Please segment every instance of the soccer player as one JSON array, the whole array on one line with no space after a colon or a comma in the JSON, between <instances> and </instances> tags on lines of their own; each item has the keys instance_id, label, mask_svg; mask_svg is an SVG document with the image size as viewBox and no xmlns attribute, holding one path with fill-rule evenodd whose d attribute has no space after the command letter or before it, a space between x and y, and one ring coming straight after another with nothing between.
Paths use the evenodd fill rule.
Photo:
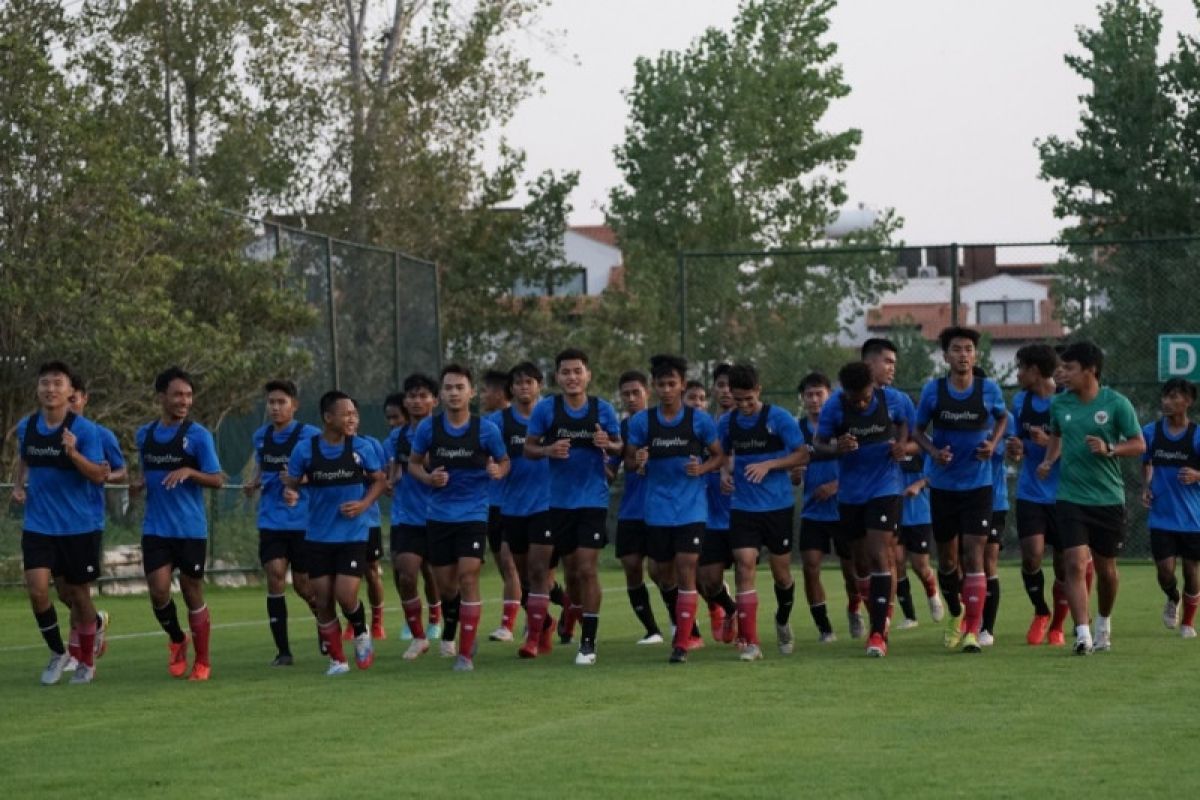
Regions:
<instances>
[{"instance_id":1,"label":"soccer player","mask_svg":"<svg viewBox=\"0 0 1200 800\"><path fill-rule=\"evenodd\" d=\"M453 643L456 624L462 623L454 671L474 670L475 643L482 611L479 577L487 541L489 481L501 481L509 471L510 463L499 428L471 413L469 405L474 395L471 371L462 365L450 364L441 370L441 400L444 411L422 421L413 437L409 466L409 474L432 488L427 522L429 554L446 612L446 641Z\"/></svg>"},{"instance_id":2,"label":"soccer player","mask_svg":"<svg viewBox=\"0 0 1200 800\"><path fill-rule=\"evenodd\" d=\"M512 553L503 541L501 521L501 510L506 480L489 483L488 544L503 582L501 625L489 634L489 641L513 642L513 630L521 604L522 591L520 577ZM510 407L512 399L509 372L490 370L484 374L481 401L482 412L500 428L495 415Z\"/></svg>"},{"instance_id":3,"label":"soccer player","mask_svg":"<svg viewBox=\"0 0 1200 800\"><path fill-rule=\"evenodd\" d=\"M791 652L794 640L789 621L795 587L790 568L795 500L789 476L791 468L806 465L810 455L794 417L782 408L761 402L761 387L756 369L752 365L736 364L729 371L729 385L737 410L720 418L718 429L722 450L732 456L732 468L721 468L724 480L732 485L730 542L734 557L739 637L747 642L739 657L745 662L763 658L757 631L758 600L755 583L757 561L762 547L767 548L778 606L775 618L778 644L783 655Z\"/></svg>"},{"instance_id":4,"label":"soccer player","mask_svg":"<svg viewBox=\"0 0 1200 800\"><path fill-rule=\"evenodd\" d=\"M320 429L296 421L294 417L299 406L297 386L290 380L272 380L265 385L266 407L269 422L254 432L252 440L255 456L255 472L243 491L250 498L258 491L262 492L257 514L259 533L259 557L267 578L267 614L277 653L270 666L291 666L294 662L289 643L287 606L286 602L287 574L290 566L294 591L315 613L303 558L304 540L308 514L307 493L302 487L298 490L287 488L281 479L296 443L320 434Z\"/></svg>"},{"instance_id":5,"label":"soccer player","mask_svg":"<svg viewBox=\"0 0 1200 800\"><path fill-rule=\"evenodd\" d=\"M1069 610L1065 590L1065 579L1055 511L1059 466L1055 464L1045 479L1039 479L1037 469L1044 459L1049 439L1050 405L1059 388L1054 377L1060 366L1055 347L1043 344L1021 346L1015 357L1017 381L1021 388L1013 398L1011 408L1017 427L1017 436L1007 438L1006 449L1009 459L1021 463L1016 490L1016 521L1022 561L1022 580L1034 612L1026 637L1028 645L1038 646L1048 639L1050 646L1064 645L1063 624ZM1046 602L1042 562L1047 544L1053 548L1053 569L1055 578L1052 591L1054 603L1053 616Z\"/></svg>"},{"instance_id":6,"label":"soccer player","mask_svg":"<svg viewBox=\"0 0 1200 800\"><path fill-rule=\"evenodd\" d=\"M371 619L370 630L372 639L376 640L385 639L384 618L384 604L385 596L379 562L383 554L382 535L382 512L377 499L367 510L364 516L368 529L368 537L366 561L363 577L367 587L368 601L371 605ZM379 463L386 466L388 459L382 443L374 437L359 433L361 413L355 415L353 426L347 434L366 441L375 451ZM351 641L355 635L352 625L348 623L343 633L343 640ZM369 490L373 479L369 476L364 476L364 484ZM357 400L354 403L358 412Z\"/></svg>"},{"instance_id":7,"label":"soccer player","mask_svg":"<svg viewBox=\"0 0 1200 800\"><path fill-rule=\"evenodd\" d=\"M431 488L408 473L413 436L418 425L431 415L437 403L437 383L433 378L422 373L412 373L403 380L403 396L392 395L385 402L385 411L402 404L406 414L407 424L394 425L385 444L390 466L389 482L393 487L390 521L390 546L395 584L400 597L411 642L403 657L407 660L415 660L429 650L429 640L441 635L435 629L441 621L441 603L428 552L427 516ZM430 615L428 630L422 623L422 612L418 581L423 578Z\"/></svg>"},{"instance_id":8,"label":"soccer player","mask_svg":"<svg viewBox=\"0 0 1200 800\"><path fill-rule=\"evenodd\" d=\"M1158 583L1167 597L1162 620L1168 629L1174 629L1178 623L1182 638L1196 638L1195 618L1200 602L1200 459L1200 430L1188 415L1197 395L1195 384L1180 378L1173 378L1163 384L1161 396L1162 418L1142 428L1148 449L1143 457L1145 479L1142 499L1148 509L1152 551L1157 567ZM1180 596L1174 571L1177 557L1183 560L1184 587L1182 621L1179 617Z\"/></svg>"},{"instance_id":9,"label":"soccer player","mask_svg":"<svg viewBox=\"0 0 1200 800\"><path fill-rule=\"evenodd\" d=\"M596 658L595 643L602 597L597 574L598 557L607 540L606 523L609 495L606 473L606 459L623 451L615 409L606 401L586 395L591 376L586 353L570 347L556 355L556 380L562 393L542 399L535 407L528 426L524 455L530 459L549 458L550 488L549 503L552 544L563 559L570 596L582 604L582 634L575 664L582 666L594 665ZM527 609L530 630L537 631L547 613L551 548L539 547L530 549L530 592Z\"/></svg>"},{"instance_id":10,"label":"soccer player","mask_svg":"<svg viewBox=\"0 0 1200 800\"><path fill-rule=\"evenodd\" d=\"M293 449L282 481L289 489L298 490L303 479L306 483L309 511L305 537L305 560L318 623L318 634L331 660L325 675L338 676L348 672L336 606L340 606L354 630L355 661L359 669L368 669L374 661L374 648L358 592L367 561L369 530L368 511L387 487L378 450L361 437L352 434L359 424L357 403L344 392L333 390L322 395L319 406L323 426L320 434L299 441Z\"/></svg>"},{"instance_id":11,"label":"soccer player","mask_svg":"<svg viewBox=\"0 0 1200 800\"><path fill-rule=\"evenodd\" d=\"M71 683L84 684L93 681L97 616L89 585L100 576L102 531L97 527L94 486L102 487L110 472L97 426L70 410L68 400L72 393L71 369L57 360L39 366L36 388L39 410L19 421L16 432L21 472L12 493L13 502L24 506L22 541L24 576L33 614L51 655L40 681L47 686L57 683L72 656L64 645L49 588L52 576L59 595L70 608L71 640L77 642L77 666Z\"/></svg>"},{"instance_id":12,"label":"soccer player","mask_svg":"<svg viewBox=\"0 0 1200 800\"><path fill-rule=\"evenodd\" d=\"M161 410L160 418L141 427L135 436L141 464L141 478L129 487L135 494L145 489L146 499L142 541L143 564L154 614L169 639L168 673L179 678L188 672L187 655L188 638L180 627L171 590L174 569L179 569L179 585L187 608L195 658L188 680L207 681L211 672L209 649L211 618L204 598L203 585L208 530L203 489L219 489L225 484L210 431L188 418L194 401L194 382L190 375L179 367L171 367L156 376L154 387Z\"/></svg>"},{"instance_id":13,"label":"soccer player","mask_svg":"<svg viewBox=\"0 0 1200 800\"><path fill-rule=\"evenodd\" d=\"M825 591L821 581L821 568L824 557L834 550L839 560L848 597L857 599L858 595L854 566L848 542L843 536L839 525L837 492L838 488L838 458L835 453L813 453L807 467L794 469L791 476L794 484L804 483L800 525L799 546L802 562L805 593L811 616L818 630L820 643L837 641L828 614ZM831 381L823 372L812 372L802 378L797 389L803 413L797 420L806 445L813 448L818 428L821 410L832 391Z\"/></svg>"},{"instance_id":14,"label":"soccer player","mask_svg":"<svg viewBox=\"0 0 1200 800\"><path fill-rule=\"evenodd\" d=\"M1076 629L1075 654L1083 655L1111 649L1111 617L1118 589L1116 558L1123 546L1125 518L1124 483L1117 457L1139 457L1147 448L1132 405L1126 397L1100 384L1104 358L1102 349L1089 341L1080 341L1070 344L1061 355L1063 379L1068 391L1055 397L1051 405L1051 437L1044 459L1038 469L1039 478L1048 478L1055 463L1061 460L1056 506L1059 535L1063 547L1066 591ZM1086 578L1089 549L1097 578L1098 612L1094 641L1089 625L1089 602Z\"/></svg>"},{"instance_id":15,"label":"soccer player","mask_svg":"<svg viewBox=\"0 0 1200 800\"><path fill-rule=\"evenodd\" d=\"M697 409L705 409L707 406L707 390L703 383L697 380L692 379L687 381L685 385L683 401L686 404Z\"/></svg>"},{"instance_id":16,"label":"soccer player","mask_svg":"<svg viewBox=\"0 0 1200 800\"><path fill-rule=\"evenodd\" d=\"M727 644L735 642L737 622L737 608L724 579L724 572L734 564L729 534L732 486L723 487L722 470L716 470L705 475L708 516L702 550L698 564L698 587L708 604L713 639ZM735 406L729 386L730 364L720 363L713 370L713 397L716 401L718 418L734 410ZM689 393L693 400L697 398L696 393Z\"/></svg>"},{"instance_id":17,"label":"soccer player","mask_svg":"<svg viewBox=\"0 0 1200 800\"><path fill-rule=\"evenodd\" d=\"M981 647L991 646L994 642L995 625L1000 601L1000 583L998 575L998 564L1009 508L1008 476L1005 461L1006 447L997 447L993 453L991 461L993 473L993 510L990 530L984 552L984 569L986 577L986 594L978 640ZM1005 438L1016 438L1016 422L1012 412L1008 412Z\"/></svg>"},{"instance_id":18,"label":"soccer player","mask_svg":"<svg viewBox=\"0 0 1200 800\"><path fill-rule=\"evenodd\" d=\"M906 572L906 560L920 580L926 595L932 620L937 623L943 620L945 611L938 590L935 574L930 565L930 547L933 537L926 465L927 460L923 453L914 454L906 453L905 459L900 462L902 477L905 484L898 533L899 545L894 551L899 578L897 582L897 599L905 619L898 625L902 630L917 626L910 585Z\"/></svg>"},{"instance_id":19,"label":"soccer player","mask_svg":"<svg viewBox=\"0 0 1200 800\"><path fill-rule=\"evenodd\" d=\"M624 463L625 469L624 484L618 511L615 552L624 569L627 593L631 607L645 631L636 644L650 645L663 643L663 638L650 604L650 596L644 578L643 564L648 555L648 530L645 518L646 493L644 471L635 466L631 468L624 458L614 458L609 462L614 471ZM621 374L618 380L619 393L625 415L620 424L620 439L628 442L628 426L632 418L647 408L648 376L637 370L630 370ZM659 586L664 601L674 621L673 603L678 593L671 570L671 564L652 561L651 576Z\"/></svg>"},{"instance_id":20,"label":"soccer player","mask_svg":"<svg viewBox=\"0 0 1200 800\"><path fill-rule=\"evenodd\" d=\"M651 374L659 405L638 412L628 421L625 457L627 474L641 471L645 477L646 549L662 573L670 570L677 588L676 607L676 628L669 663L686 662L688 649L695 647L693 634L699 602L696 578L707 516L704 475L720 468L723 458L715 424L708 414L682 402L688 362L677 356L659 355L651 358Z\"/></svg>"},{"instance_id":21,"label":"soccer player","mask_svg":"<svg viewBox=\"0 0 1200 800\"><path fill-rule=\"evenodd\" d=\"M961 644L964 652L980 653L979 637L987 586L983 554L992 523L992 456L1007 428L1007 412L999 386L993 380L975 375L980 335L976 330L955 326L944 329L938 337L950 374L925 383L918 405L914 438L930 458L929 476L932 524L938 546L939 580L948 611L944 643L951 650ZM932 437L925 434L932 424Z\"/></svg>"},{"instance_id":22,"label":"soccer player","mask_svg":"<svg viewBox=\"0 0 1200 800\"><path fill-rule=\"evenodd\" d=\"M868 609L871 627L865 651L869 656L884 657L888 650L888 621L893 591L892 542L900 520L902 483L897 462L906 456L909 413L902 394L888 386L876 386L870 366L861 361L847 364L838 371L839 388L824 405L820 413L815 448L818 454L839 454L838 514L843 537L848 541L865 540L864 550L870 571Z\"/></svg>"}]
</instances>

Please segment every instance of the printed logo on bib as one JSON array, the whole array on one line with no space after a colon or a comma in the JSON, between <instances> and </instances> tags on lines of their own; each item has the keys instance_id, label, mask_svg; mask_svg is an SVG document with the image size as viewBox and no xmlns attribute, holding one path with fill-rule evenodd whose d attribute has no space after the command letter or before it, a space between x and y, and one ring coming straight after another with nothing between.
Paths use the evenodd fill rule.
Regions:
<instances>
[{"instance_id":1,"label":"printed logo on bib","mask_svg":"<svg viewBox=\"0 0 1200 800\"><path fill-rule=\"evenodd\" d=\"M1094 416L1094 420L1096 424L1102 425L1108 422L1109 418L1109 414L1105 410L1101 410L1096 412Z\"/></svg>"}]
</instances>

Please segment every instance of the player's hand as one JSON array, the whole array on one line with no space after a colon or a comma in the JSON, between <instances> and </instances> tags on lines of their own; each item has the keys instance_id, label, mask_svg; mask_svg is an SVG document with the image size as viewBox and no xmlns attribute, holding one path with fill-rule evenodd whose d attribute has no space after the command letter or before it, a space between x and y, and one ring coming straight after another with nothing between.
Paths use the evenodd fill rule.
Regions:
<instances>
[{"instance_id":1,"label":"player's hand","mask_svg":"<svg viewBox=\"0 0 1200 800\"><path fill-rule=\"evenodd\" d=\"M486 470L489 477L493 480L499 480L503 477L501 468L499 464L497 464L493 458L489 457L487 461Z\"/></svg>"},{"instance_id":2,"label":"player's hand","mask_svg":"<svg viewBox=\"0 0 1200 800\"><path fill-rule=\"evenodd\" d=\"M1094 455L1107 456L1110 448L1106 440L1094 435L1085 436L1085 442L1088 448Z\"/></svg>"},{"instance_id":3,"label":"player's hand","mask_svg":"<svg viewBox=\"0 0 1200 800\"><path fill-rule=\"evenodd\" d=\"M906 448L904 443L894 440L889 440L889 449L892 460L896 462L902 462L906 460L907 456Z\"/></svg>"},{"instance_id":4,"label":"player's hand","mask_svg":"<svg viewBox=\"0 0 1200 800\"><path fill-rule=\"evenodd\" d=\"M164 487L169 490L173 489L193 476L191 468L186 467L182 467L168 473L161 482Z\"/></svg>"},{"instance_id":5,"label":"player's hand","mask_svg":"<svg viewBox=\"0 0 1200 800\"><path fill-rule=\"evenodd\" d=\"M24 486L14 486L11 492L11 499L14 504L19 505L23 505L27 499L26 491Z\"/></svg>"},{"instance_id":6,"label":"player's hand","mask_svg":"<svg viewBox=\"0 0 1200 800\"><path fill-rule=\"evenodd\" d=\"M253 496L261 487L261 483L256 480L243 484L242 491L247 498L253 497Z\"/></svg>"},{"instance_id":7,"label":"player's hand","mask_svg":"<svg viewBox=\"0 0 1200 800\"><path fill-rule=\"evenodd\" d=\"M594 445L602 449L606 449L611 446L611 438L598 422L595 427L595 431L593 441Z\"/></svg>"},{"instance_id":8,"label":"player's hand","mask_svg":"<svg viewBox=\"0 0 1200 800\"><path fill-rule=\"evenodd\" d=\"M994 442L990 439L986 439L977 446L975 450L975 457L981 461L989 461L993 455L994 449Z\"/></svg>"},{"instance_id":9,"label":"player's hand","mask_svg":"<svg viewBox=\"0 0 1200 800\"><path fill-rule=\"evenodd\" d=\"M817 487L813 493L813 499L818 502L822 502L835 496L838 490L838 481L831 481Z\"/></svg>"},{"instance_id":10,"label":"player's hand","mask_svg":"<svg viewBox=\"0 0 1200 800\"><path fill-rule=\"evenodd\" d=\"M838 437L837 442L837 449L838 453L846 453L854 451L858 449L858 445L857 438L851 434L847 433Z\"/></svg>"},{"instance_id":11,"label":"player's hand","mask_svg":"<svg viewBox=\"0 0 1200 800\"><path fill-rule=\"evenodd\" d=\"M722 472L721 477L720 486L722 494L727 495L733 494L734 490L734 480L731 474Z\"/></svg>"},{"instance_id":12,"label":"player's hand","mask_svg":"<svg viewBox=\"0 0 1200 800\"><path fill-rule=\"evenodd\" d=\"M811 462L812 454L812 449L806 446L800 449L800 458L799 465L802 467L806 466Z\"/></svg>"},{"instance_id":13,"label":"player's hand","mask_svg":"<svg viewBox=\"0 0 1200 800\"><path fill-rule=\"evenodd\" d=\"M948 445L934 454L934 459L937 464L941 466L946 466L950 464L953 459L953 454L952 450Z\"/></svg>"},{"instance_id":14,"label":"player's hand","mask_svg":"<svg viewBox=\"0 0 1200 800\"><path fill-rule=\"evenodd\" d=\"M693 455L689 459L685 467L686 474L690 477L698 477L701 464L700 460L697 456Z\"/></svg>"},{"instance_id":15,"label":"player's hand","mask_svg":"<svg viewBox=\"0 0 1200 800\"><path fill-rule=\"evenodd\" d=\"M1024 452L1024 446L1022 440L1018 437L1008 437L1005 443L1006 456L1011 460L1015 461L1019 461L1023 458Z\"/></svg>"},{"instance_id":16,"label":"player's hand","mask_svg":"<svg viewBox=\"0 0 1200 800\"><path fill-rule=\"evenodd\" d=\"M757 462L745 466L743 472L744 475L749 482L753 484L761 484L771 470L767 462Z\"/></svg>"},{"instance_id":17,"label":"player's hand","mask_svg":"<svg viewBox=\"0 0 1200 800\"><path fill-rule=\"evenodd\" d=\"M635 450L635 463L640 473L649 461L649 452L648 448L645 447Z\"/></svg>"},{"instance_id":18,"label":"player's hand","mask_svg":"<svg viewBox=\"0 0 1200 800\"><path fill-rule=\"evenodd\" d=\"M794 486L799 486L803 481L803 479L807 468L800 466L790 468L789 475L791 482Z\"/></svg>"},{"instance_id":19,"label":"player's hand","mask_svg":"<svg viewBox=\"0 0 1200 800\"><path fill-rule=\"evenodd\" d=\"M1031 440L1040 447L1044 447L1048 446L1050 440L1050 436L1047 430L1041 426L1031 426L1029 429L1029 436Z\"/></svg>"},{"instance_id":20,"label":"player's hand","mask_svg":"<svg viewBox=\"0 0 1200 800\"><path fill-rule=\"evenodd\" d=\"M1152 508L1153 494L1148 486L1143 489L1141 496L1142 505L1147 509Z\"/></svg>"},{"instance_id":21,"label":"player's hand","mask_svg":"<svg viewBox=\"0 0 1200 800\"><path fill-rule=\"evenodd\" d=\"M1049 476L1053 467L1052 463L1048 461L1043 461L1037 468L1037 475L1040 480L1046 480Z\"/></svg>"},{"instance_id":22,"label":"player's hand","mask_svg":"<svg viewBox=\"0 0 1200 800\"><path fill-rule=\"evenodd\" d=\"M903 493L905 497L912 498L917 496L924 490L924 480L920 481L916 481L913 483L906 486Z\"/></svg>"},{"instance_id":23,"label":"player's hand","mask_svg":"<svg viewBox=\"0 0 1200 800\"><path fill-rule=\"evenodd\" d=\"M339 507L340 512L345 518L353 519L365 512L370 505L362 500L357 501L350 501L343 503Z\"/></svg>"},{"instance_id":24,"label":"player's hand","mask_svg":"<svg viewBox=\"0 0 1200 800\"><path fill-rule=\"evenodd\" d=\"M282 498L286 506L293 507L298 503L300 496L299 490L293 488L285 487L282 492Z\"/></svg>"},{"instance_id":25,"label":"player's hand","mask_svg":"<svg viewBox=\"0 0 1200 800\"><path fill-rule=\"evenodd\" d=\"M570 439L559 439L545 449L545 452L548 457L559 459L565 459L569 457L571 445Z\"/></svg>"},{"instance_id":26,"label":"player's hand","mask_svg":"<svg viewBox=\"0 0 1200 800\"><path fill-rule=\"evenodd\" d=\"M77 444L77 436L69 429L64 427L62 431L62 443L66 452L70 454L75 452Z\"/></svg>"},{"instance_id":27,"label":"player's hand","mask_svg":"<svg viewBox=\"0 0 1200 800\"><path fill-rule=\"evenodd\" d=\"M1181 484L1188 485L1194 484L1200 481L1200 471L1190 467L1183 467L1179 470L1178 479Z\"/></svg>"},{"instance_id":28,"label":"player's hand","mask_svg":"<svg viewBox=\"0 0 1200 800\"><path fill-rule=\"evenodd\" d=\"M449 474L444 467L439 466L439 467L430 473L431 485L435 488L443 488L449 483Z\"/></svg>"}]
</instances>

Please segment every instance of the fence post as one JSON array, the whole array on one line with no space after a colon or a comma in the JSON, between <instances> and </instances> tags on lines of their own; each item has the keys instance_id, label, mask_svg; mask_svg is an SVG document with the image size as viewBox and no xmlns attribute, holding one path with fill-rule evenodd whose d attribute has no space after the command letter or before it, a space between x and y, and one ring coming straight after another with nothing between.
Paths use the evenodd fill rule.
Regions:
<instances>
[{"instance_id":1,"label":"fence post","mask_svg":"<svg viewBox=\"0 0 1200 800\"><path fill-rule=\"evenodd\" d=\"M677 261L679 288L679 330L680 356L686 359L687 355L687 285L685 256L683 251L677 251Z\"/></svg>"},{"instance_id":2,"label":"fence post","mask_svg":"<svg viewBox=\"0 0 1200 800\"><path fill-rule=\"evenodd\" d=\"M960 315L960 296L958 256L959 247L958 243L950 243L949 248L949 257L951 288L951 311L950 322L953 327L961 324Z\"/></svg>"},{"instance_id":3,"label":"fence post","mask_svg":"<svg viewBox=\"0 0 1200 800\"><path fill-rule=\"evenodd\" d=\"M393 341L394 357L394 377L392 385L399 388L401 378L401 325L400 302L401 295L400 278L401 261L399 251L393 251L393 313L394 337Z\"/></svg>"},{"instance_id":4,"label":"fence post","mask_svg":"<svg viewBox=\"0 0 1200 800\"><path fill-rule=\"evenodd\" d=\"M331 237L325 236L326 252L327 306L328 307L331 363L332 388L336 389L340 387L340 377L334 293L335 289L332 269L333 243Z\"/></svg>"},{"instance_id":5,"label":"fence post","mask_svg":"<svg viewBox=\"0 0 1200 800\"><path fill-rule=\"evenodd\" d=\"M433 272L434 286L434 324L436 333L437 343L435 358L436 360L435 371L440 371L442 364L442 355L444 348L444 344L442 338L440 303L441 288L440 283L440 275L437 263L430 262L429 265Z\"/></svg>"}]
</instances>

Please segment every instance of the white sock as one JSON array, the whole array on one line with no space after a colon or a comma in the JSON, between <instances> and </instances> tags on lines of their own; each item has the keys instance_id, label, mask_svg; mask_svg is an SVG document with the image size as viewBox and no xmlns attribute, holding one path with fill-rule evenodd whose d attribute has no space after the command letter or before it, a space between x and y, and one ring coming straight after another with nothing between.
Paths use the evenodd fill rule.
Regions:
<instances>
[{"instance_id":1,"label":"white sock","mask_svg":"<svg viewBox=\"0 0 1200 800\"><path fill-rule=\"evenodd\" d=\"M1111 617L1097 616L1096 621L1096 630L1097 634L1102 632L1107 633L1111 633Z\"/></svg>"},{"instance_id":2,"label":"white sock","mask_svg":"<svg viewBox=\"0 0 1200 800\"><path fill-rule=\"evenodd\" d=\"M1091 640L1091 632L1088 625L1075 625L1076 638L1080 640Z\"/></svg>"}]
</instances>

